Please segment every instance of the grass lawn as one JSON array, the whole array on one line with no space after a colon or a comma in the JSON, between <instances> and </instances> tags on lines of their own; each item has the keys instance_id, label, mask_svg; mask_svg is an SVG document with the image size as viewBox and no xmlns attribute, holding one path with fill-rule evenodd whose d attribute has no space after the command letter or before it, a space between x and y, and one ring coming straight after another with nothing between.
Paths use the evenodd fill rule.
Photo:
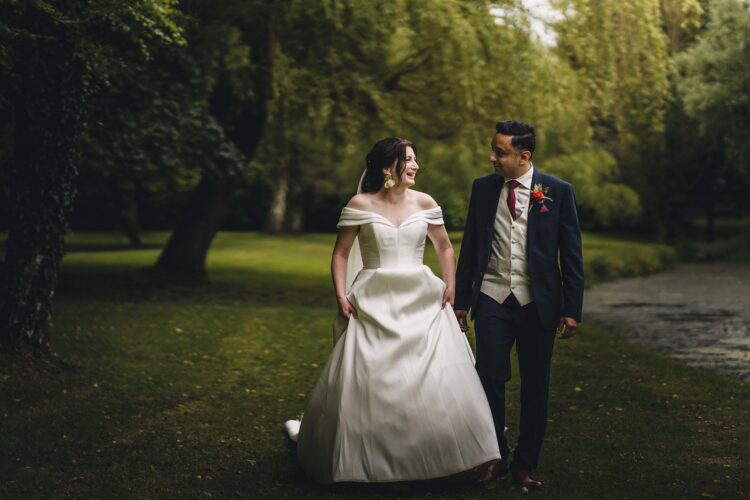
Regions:
<instances>
[{"instance_id":1,"label":"grass lawn","mask_svg":"<svg viewBox=\"0 0 750 500\"><path fill-rule=\"evenodd\" d=\"M31 363L0 356L0 498L375 498L397 494L389 488L353 485L322 488L305 477L297 463L294 446L284 437L283 422L301 412L331 348L330 325L336 310L328 268L334 235L271 237L250 233L221 233L209 257L211 284L193 288L164 285L146 268L154 262L166 234L146 234L144 249L128 249L121 237L108 234L79 234L71 237L54 306L53 349L70 366L52 362ZM538 498L747 498L750 494L750 386L734 379L688 367L634 345L596 324L585 322L575 340L558 341L554 355L548 431L538 474L547 484L547 490L530 494ZM411 498L515 498L523 495L507 478L489 487L431 481L396 493ZM586 261L626 260L631 254L662 255L662 247L586 235ZM514 440L517 430L517 379L510 384L509 432ZM427 261L435 268L433 251Z\"/></svg>"}]
</instances>

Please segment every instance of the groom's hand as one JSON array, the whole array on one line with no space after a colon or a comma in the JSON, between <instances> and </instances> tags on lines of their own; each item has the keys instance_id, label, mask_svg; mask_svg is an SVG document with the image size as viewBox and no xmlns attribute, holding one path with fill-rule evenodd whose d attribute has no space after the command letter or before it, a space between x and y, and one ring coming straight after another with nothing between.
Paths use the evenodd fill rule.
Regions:
<instances>
[{"instance_id":1,"label":"groom's hand","mask_svg":"<svg viewBox=\"0 0 750 500\"><path fill-rule=\"evenodd\" d=\"M572 337L576 334L578 323L574 318L568 317L561 317L558 325L557 332L559 334L561 339L566 339Z\"/></svg>"},{"instance_id":2,"label":"groom's hand","mask_svg":"<svg viewBox=\"0 0 750 500\"><path fill-rule=\"evenodd\" d=\"M467 316L468 312L467 310L454 310L454 312L458 321L460 328L462 332L468 332L469 328L467 320Z\"/></svg>"}]
</instances>

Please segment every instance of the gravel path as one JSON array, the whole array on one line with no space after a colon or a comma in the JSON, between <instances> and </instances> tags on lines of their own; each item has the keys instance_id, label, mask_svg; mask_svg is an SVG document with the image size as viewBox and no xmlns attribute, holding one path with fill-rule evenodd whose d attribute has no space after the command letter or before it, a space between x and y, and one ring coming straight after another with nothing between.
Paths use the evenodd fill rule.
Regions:
<instances>
[{"instance_id":1,"label":"gravel path","mask_svg":"<svg viewBox=\"0 0 750 500\"><path fill-rule=\"evenodd\" d=\"M625 336L695 366L718 371L750 382L750 262L718 262L714 263L682 265L672 271L642 278L625 279L596 286L585 294L584 319L597 319L613 327Z\"/></svg>"}]
</instances>

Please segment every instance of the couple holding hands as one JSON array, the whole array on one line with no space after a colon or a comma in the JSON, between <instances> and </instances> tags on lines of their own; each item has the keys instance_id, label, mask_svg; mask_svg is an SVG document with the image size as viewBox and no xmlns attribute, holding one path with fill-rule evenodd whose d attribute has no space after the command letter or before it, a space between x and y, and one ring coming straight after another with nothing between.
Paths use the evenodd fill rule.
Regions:
<instances>
[{"instance_id":1,"label":"couple holding hands","mask_svg":"<svg viewBox=\"0 0 750 500\"><path fill-rule=\"evenodd\" d=\"M529 489L543 486L531 473L536 469L546 428L551 356L556 334L565 339L574 335L581 318L584 284L580 228L572 185L537 170L532 163L536 140L532 125L508 119L497 123L489 158L495 172L474 180L457 268L440 207L429 195L412 190L419 168L414 143L398 138L381 139L369 152L358 192L341 212L331 268L340 313L334 325L334 347L311 394L302 421L286 422L290 437L298 443L298 457L305 472L319 482L397 482L437 478L474 471L486 482L510 472L514 481ZM511 348L515 342L521 382L519 440L511 458L505 431L505 384L511 377ZM430 237L439 258L442 281L422 262L426 237ZM476 359L465 336L470 312L476 331Z\"/></svg>"}]
</instances>

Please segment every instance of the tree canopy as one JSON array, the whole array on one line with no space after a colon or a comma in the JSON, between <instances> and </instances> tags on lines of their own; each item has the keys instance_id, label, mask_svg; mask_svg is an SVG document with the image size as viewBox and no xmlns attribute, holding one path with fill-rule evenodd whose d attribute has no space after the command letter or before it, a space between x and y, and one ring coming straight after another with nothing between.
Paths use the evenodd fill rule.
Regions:
<instances>
[{"instance_id":1,"label":"tree canopy","mask_svg":"<svg viewBox=\"0 0 750 500\"><path fill-rule=\"evenodd\" d=\"M744 191L750 187L748 157L750 14L747 0L551 0L560 16L546 27L557 35L555 44L542 43L531 24L532 12L525 1L383 0L182 0L30 0L1 0L0 5L0 165L0 229L7 230L0 320L11 333L3 342L13 344L24 335L42 346L67 225L90 229L122 228L136 245L141 228L173 231L156 265L170 275L205 280L205 260L215 233L222 228L274 231L333 231L340 208L352 194L371 143L385 136L403 136L416 142L422 168L417 185L441 203L449 229L462 228L472 179L488 172L489 144L497 119L516 118L534 124L538 134L535 166L574 183L583 225L590 228L655 230L664 240L676 241L694 216L706 216L709 238L715 215L747 211Z\"/></svg>"}]
</instances>

